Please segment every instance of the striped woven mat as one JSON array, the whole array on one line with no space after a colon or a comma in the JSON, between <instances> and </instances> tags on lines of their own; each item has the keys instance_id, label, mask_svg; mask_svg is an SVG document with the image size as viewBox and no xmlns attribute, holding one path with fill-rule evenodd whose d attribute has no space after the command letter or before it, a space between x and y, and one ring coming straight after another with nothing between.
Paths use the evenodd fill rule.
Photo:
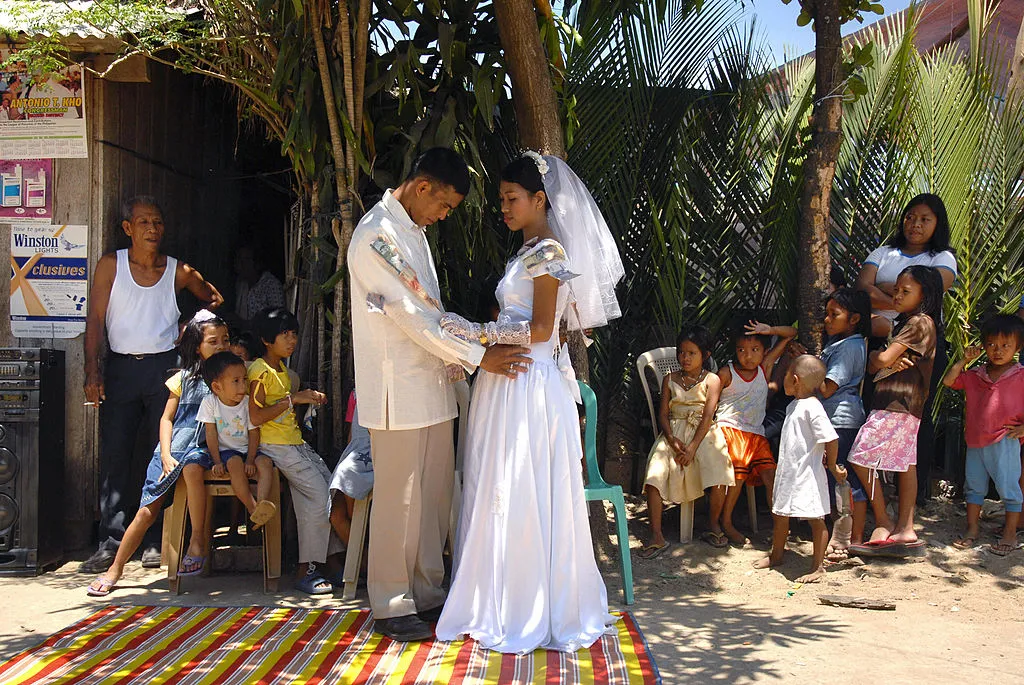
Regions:
<instances>
[{"instance_id":1,"label":"striped woven mat","mask_svg":"<svg viewBox=\"0 0 1024 685\"><path fill-rule=\"evenodd\" d=\"M236 608L108 606L0 665L0 683L11 684L54 682L95 683L301 683L387 684L454 683L588 683L644 684L662 682L642 635L630 613L621 613L616 634L606 636L590 648L571 655L540 650L524 656L506 655L479 648L475 642L396 643L373 632L369 611L313 610L272 607L244 607Z\"/></svg>"}]
</instances>

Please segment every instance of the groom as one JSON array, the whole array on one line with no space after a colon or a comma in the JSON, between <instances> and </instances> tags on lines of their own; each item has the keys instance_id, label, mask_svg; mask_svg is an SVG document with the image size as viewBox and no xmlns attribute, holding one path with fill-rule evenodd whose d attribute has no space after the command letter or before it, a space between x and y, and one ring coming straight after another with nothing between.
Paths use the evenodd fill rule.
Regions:
<instances>
[{"instance_id":1,"label":"groom","mask_svg":"<svg viewBox=\"0 0 1024 685\"><path fill-rule=\"evenodd\" d=\"M369 429L375 474L374 505L371 510L368 589L376 630L397 641L417 641L433 637L429 622L436 621L445 600L442 550L448 535L454 465L452 422L458 412L451 379L479 366L489 372L513 377L530 363L526 348L502 346L485 347L446 336L440 328L440 291L424 228L442 219L462 201L469 190L470 180L467 164L450 148L431 148L416 160L408 178L367 212L354 231L347 258L351 281L351 304L356 386L360 423Z\"/></svg>"}]
</instances>

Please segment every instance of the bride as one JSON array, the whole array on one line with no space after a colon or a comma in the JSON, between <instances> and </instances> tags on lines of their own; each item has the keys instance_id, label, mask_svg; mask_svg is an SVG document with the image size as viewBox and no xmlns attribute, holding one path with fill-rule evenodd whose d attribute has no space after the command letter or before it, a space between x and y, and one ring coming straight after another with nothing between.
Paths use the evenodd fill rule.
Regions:
<instances>
[{"instance_id":1,"label":"bride","mask_svg":"<svg viewBox=\"0 0 1024 685\"><path fill-rule=\"evenodd\" d=\"M452 640L468 635L490 650L523 654L538 648L568 652L591 646L616 619L609 614L606 589L594 559L581 468L582 450L576 402L580 397L566 347L558 345L559 321L565 316L570 328L592 328L620 315L613 287L623 276L622 264L604 219L581 181L561 159L529 152L503 169L500 186L502 215L510 231L523 233L524 246L510 262L496 292L501 309L497 322L471 323L457 315L445 314L441 325L448 333L488 345L500 343L530 345L533 364L514 378L481 372L474 386L467 435L463 506L459 522L452 585L436 630L439 640Z\"/></svg>"}]
</instances>

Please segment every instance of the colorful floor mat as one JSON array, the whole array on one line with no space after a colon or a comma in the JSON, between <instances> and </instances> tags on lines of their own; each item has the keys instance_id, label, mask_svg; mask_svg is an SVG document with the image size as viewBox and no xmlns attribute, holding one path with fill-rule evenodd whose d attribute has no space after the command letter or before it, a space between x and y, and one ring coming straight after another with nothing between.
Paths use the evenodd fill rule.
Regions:
<instances>
[{"instance_id":1,"label":"colorful floor mat","mask_svg":"<svg viewBox=\"0 0 1024 685\"><path fill-rule=\"evenodd\" d=\"M432 683L569 684L610 683L628 685L662 682L641 632L630 614L621 614L616 633L575 654L539 651L523 656L505 655L480 648L475 642L396 643L373 632L369 611L315 610L263 607L234 608L110 606L71 626L0 665L0 683L180 683L185 684L322 683L411 685Z\"/></svg>"}]
</instances>

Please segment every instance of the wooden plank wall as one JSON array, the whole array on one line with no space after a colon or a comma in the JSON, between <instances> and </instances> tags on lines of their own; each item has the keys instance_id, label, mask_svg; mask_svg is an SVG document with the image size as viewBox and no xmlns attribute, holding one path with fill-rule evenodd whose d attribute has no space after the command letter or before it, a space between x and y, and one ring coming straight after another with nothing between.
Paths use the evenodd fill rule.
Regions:
<instances>
[{"instance_id":1,"label":"wooden plank wall","mask_svg":"<svg viewBox=\"0 0 1024 685\"><path fill-rule=\"evenodd\" d=\"M87 76L87 116L90 140L90 159L55 161L55 222L90 225L90 264L94 264L103 253L128 245L120 225L120 203L135 194L155 195L163 205L167 227L165 246L167 253L193 264L213 282L226 288L233 277L231 251L237 240L238 180L232 163L237 125L234 106L223 89L194 76L186 76L157 65L151 65L151 83L110 83ZM98 429L96 411L83 408L84 336L69 340L16 339L10 334L8 297L0 298L0 346L51 346L65 350L67 361L65 515L65 549L88 546L98 510ZM10 231L0 231L0 248L10 251Z\"/></svg>"}]
</instances>

